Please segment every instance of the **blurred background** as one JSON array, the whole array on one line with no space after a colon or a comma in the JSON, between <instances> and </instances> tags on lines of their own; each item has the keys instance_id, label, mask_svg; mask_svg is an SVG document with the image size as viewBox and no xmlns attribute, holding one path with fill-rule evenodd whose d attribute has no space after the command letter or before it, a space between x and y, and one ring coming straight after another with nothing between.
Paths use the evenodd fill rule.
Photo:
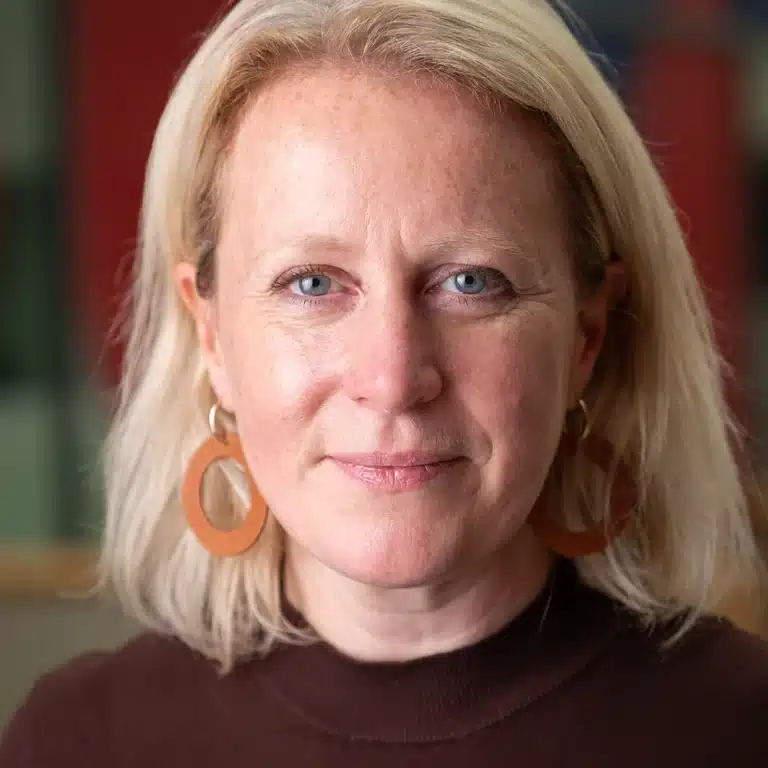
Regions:
<instances>
[{"instance_id":1,"label":"blurred background","mask_svg":"<svg viewBox=\"0 0 768 768\"><path fill-rule=\"evenodd\" d=\"M111 605L60 597L61 592L82 584L83 569L92 561L101 515L98 456L120 363L121 347L110 334L131 269L144 168L155 126L176 75L224 3L215 0L0 0L0 730L37 675L84 649L115 646L138 629ZM735 374L728 387L732 405L747 429L758 475L768 472L768 0L571 0L570 5L589 26L577 31L628 105L671 188L712 308L721 347ZM735 605L735 617L750 629L751 613Z\"/></svg>"}]
</instances>

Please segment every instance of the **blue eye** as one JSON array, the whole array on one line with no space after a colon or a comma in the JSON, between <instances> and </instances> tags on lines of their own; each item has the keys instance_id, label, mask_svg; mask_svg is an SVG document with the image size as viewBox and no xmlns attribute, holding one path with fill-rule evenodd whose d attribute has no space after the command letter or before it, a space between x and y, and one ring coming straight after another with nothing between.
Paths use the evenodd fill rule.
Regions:
<instances>
[{"instance_id":1,"label":"blue eye","mask_svg":"<svg viewBox=\"0 0 768 768\"><path fill-rule=\"evenodd\" d=\"M453 275L445 280L443 285L451 284L458 290L450 292L457 292L470 295L482 292L487 287L487 277L483 271L479 270L467 270ZM452 289L448 288L449 292Z\"/></svg>"},{"instance_id":2,"label":"blue eye","mask_svg":"<svg viewBox=\"0 0 768 768\"><path fill-rule=\"evenodd\" d=\"M293 284L298 286L297 294L308 296L322 296L329 292L331 284L331 279L324 275L316 274L300 277L293 281Z\"/></svg>"}]
</instances>

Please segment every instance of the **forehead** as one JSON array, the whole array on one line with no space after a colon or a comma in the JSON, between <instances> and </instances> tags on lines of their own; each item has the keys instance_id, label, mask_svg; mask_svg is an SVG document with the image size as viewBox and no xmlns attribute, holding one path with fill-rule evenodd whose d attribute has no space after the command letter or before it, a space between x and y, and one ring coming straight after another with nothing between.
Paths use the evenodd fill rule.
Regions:
<instances>
[{"instance_id":1,"label":"forehead","mask_svg":"<svg viewBox=\"0 0 768 768\"><path fill-rule=\"evenodd\" d=\"M481 98L464 86L426 74L411 73L322 64L313 71L304 66L287 71L257 92L245 108L236 132L232 156L234 162L267 147L271 150L299 139L332 140L352 146L369 143L371 161L395 147L399 153L408 140L428 141L436 152L446 149L469 150L480 162L491 156L496 160L519 165L531 159L552 171L553 159L552 142L541 121L531 112L511 103L503 106L495 99ZM453 165L460 165L463 157L461 152Z\"/></svg>"},{"instance_id":2,"label":"forehead","mask_svg":"<svg viewBox=\"0 0 768 768\"><path fill-rule=\"evenodd\" d=\"M558 173L550 138L534 116L519 108L491 109L467 89L423 75L335 67L328 65L311 72L305 69L288 72L258 93L246 108L237 129L227 169L223 212L241 220L247 208L249 220L269 227L320 228L319 235L337 236L336 230L356 218L373 221L393 214L395 208L404 228L442 227L449 218L457 228L494 229L502 216L512 221L524 217L533 225L545 214L551 216L556 205Z\"/></svg>"}]
</instances>

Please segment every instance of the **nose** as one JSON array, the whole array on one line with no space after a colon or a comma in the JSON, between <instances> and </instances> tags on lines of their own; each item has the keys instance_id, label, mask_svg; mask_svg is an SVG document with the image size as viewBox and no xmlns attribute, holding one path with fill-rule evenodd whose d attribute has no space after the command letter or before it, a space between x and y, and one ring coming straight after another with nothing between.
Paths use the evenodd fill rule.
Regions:
<instances>
[{"instance_id":1,"label":"nose","mask_svg":"<svg viewBox=\"0 0 768 768\"><path fill-rule=\"evenodd\" d=\"M361 309L346 354L347 365L344 375L344 388L350 398L361 405L384 414L401 413L435 400L443 388L443 380L436 360L434 338L427 319L410 305L406 299L395 302L390 298L383 307L381 301Z\"/></svg>"}]
</instances>

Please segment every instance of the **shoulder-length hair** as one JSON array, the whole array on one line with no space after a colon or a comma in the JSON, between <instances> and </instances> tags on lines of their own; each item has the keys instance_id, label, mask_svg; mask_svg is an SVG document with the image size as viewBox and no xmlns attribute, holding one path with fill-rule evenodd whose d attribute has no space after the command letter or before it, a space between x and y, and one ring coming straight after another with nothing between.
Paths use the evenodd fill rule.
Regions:
<instances>
[{"instance_id":1,"label":"shoulder-length hair","mask_svg":"<svg viewBox=\"0 0 768 768\"><path fill-rule=\"evenodd\" d=\"M618 456L634 469L640 500L630 528L605 552L579 561L582 577L649 623L680 617L683 630L715 603L733 575L750 581L758 562L733 449L740 441L723 396L723 363L714 343L711 320L668 194L642 141L617 98L557 12L544 0L242 0L213 28L178 80L158 127L148 166L125 365L118 411L106 445L107 511L101 561L101 581L115 590L126 609L149 627L178 636L228 669L249 654L267 651L275 641L299 638L281 613L278 573L283 536L274 520L253 550L238 558L218 559L205 552L186 525L180 501L180 483L190 454L208 437L207 413L214 399L198 347L193 321L174 289L173 268L182 259L210 271L217 238L220 181L239 116L252 94L290 67L320 59L430 74L486 97L486 103L515 104L538 115L554 141L570 198L575 274L585 286L600 265L614 258L625 263L632 283L625 304L611 318L606 342L588 392L592 431L612 440ZM607 478L592 465L578 458L552 470L547 486L558 502L553 507L569 525L596 524L608 506ZM230 474L218 470L207 503L213 521L225 525L244 516L243 500Z\"/></svg>"}]
</instances>

